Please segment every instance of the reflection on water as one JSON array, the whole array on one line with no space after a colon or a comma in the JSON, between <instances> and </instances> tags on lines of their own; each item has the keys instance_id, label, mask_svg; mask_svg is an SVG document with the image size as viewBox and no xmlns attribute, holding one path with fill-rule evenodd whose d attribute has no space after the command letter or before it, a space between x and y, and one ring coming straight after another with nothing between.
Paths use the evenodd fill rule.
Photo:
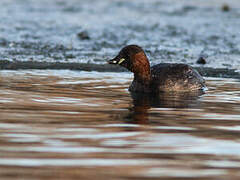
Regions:
<instances>
[{"instance_id":1,"label":"reflection on water","mask_svg":"<svg viewBox=\"0 0 240 180\"><path fill-rule=\"evenodd\" d=\"M233 79L219 79L207 78L208 89L206 94L160 94L156 96L151 96L140 94L130 94L127 90L132 76L128 73L107 73L64 71L2 71L0 75L0 179L147 179L240 179L240 156L239 127L240 120L240 82Z\"/></svg>"},{"instance_id":2,"label":"reflection on water","mask_svg":"<svg viewBox=\"0 0 240 180\"><path fill-rule=\"evenodd\" d=\"M134 121L134 123L148 123L148 109L153 108L193 108L194 106L198 106L199 101L196 100L202 95L205 93L202 91L197 91L195 92L168 93L150 94L134 93L130 93L133 100L133 106L131 110L130 111L131 118L129 119Z\"/></svg>"}]
</instances>

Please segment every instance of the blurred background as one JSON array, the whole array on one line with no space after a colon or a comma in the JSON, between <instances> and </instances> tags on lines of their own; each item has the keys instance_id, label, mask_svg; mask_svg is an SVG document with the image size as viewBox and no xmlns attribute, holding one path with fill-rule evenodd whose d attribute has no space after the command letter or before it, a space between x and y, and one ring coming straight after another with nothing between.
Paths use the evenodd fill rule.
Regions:
<instances>
[{"instance_id":1,"label":"blurred background","mask_svg":"<svg viewBox=\"0 0 240 180\"><path fill-rule=\"evenodd\" d=\"M102 64L109 58L115 56L118 51L124 46L128 44L136 44L143 47L146 51L152 64L163 62L177 62L186 63L197 66L196 62L200 57L204 57L206 61L206 67L235 69L239 69L240 39L239 33L240 25L239 19L240 15L239 8L240 4L238 0L232 0L228 1L220 0L205 1L201 0L187 1L170 0L166 1L156 0L140 0L136 1L114 0L105 0L101 1L93 0L86 1L72 0L67 1L61 0L43 0L39 1L31 0L2 0L0 3L0 56L1 60L63 62L74 62L83 63ZM98 67L93 66L93 69Z\"/></svg>"}]
</instances>

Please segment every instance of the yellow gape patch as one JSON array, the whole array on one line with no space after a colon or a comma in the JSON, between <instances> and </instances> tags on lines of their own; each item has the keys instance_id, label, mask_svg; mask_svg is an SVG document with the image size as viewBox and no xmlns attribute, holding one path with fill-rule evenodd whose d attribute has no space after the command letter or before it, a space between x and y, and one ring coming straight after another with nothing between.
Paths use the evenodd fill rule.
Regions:
<instances>
[{"instance_id":1,"label":"yellow gape patch","mask_svg":"<svg viewBox=\"0 0 240 180\"><path fill-rule=\"evenodd\" d=\"M120 64L124 61L126 60L123 58L121 58L118 63L119 64Z\"/></svg>"}]
</instances>

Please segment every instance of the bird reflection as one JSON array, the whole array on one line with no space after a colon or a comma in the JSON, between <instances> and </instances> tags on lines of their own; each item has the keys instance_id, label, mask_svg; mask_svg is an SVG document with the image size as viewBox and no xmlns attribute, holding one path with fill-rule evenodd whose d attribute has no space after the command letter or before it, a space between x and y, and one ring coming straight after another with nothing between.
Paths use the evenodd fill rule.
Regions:
<instances>
[{"instance_id":1,"label":"bird reflection","mask_svg":"<svg viewBox=\"0 0 240 180\"><path fill-rule=\"evenodd\" d=\"M198 107L200 102L197 100L201 97L200 96L204 94L204 91L196 91L196 92L168 93L149 94L137 93L131 93L131 96L133 100L133 106L129 109L129 113L127 117L128 121L131 121L131 123L144 124L148 123L148 110L151 108L194 108Z\"/></svg>"}]
</instances>

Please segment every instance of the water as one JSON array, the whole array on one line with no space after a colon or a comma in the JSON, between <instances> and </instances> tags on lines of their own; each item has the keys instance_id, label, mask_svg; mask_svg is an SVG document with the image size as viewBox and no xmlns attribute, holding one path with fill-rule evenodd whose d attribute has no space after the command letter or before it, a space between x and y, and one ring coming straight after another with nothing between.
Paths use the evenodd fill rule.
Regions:
<instances>
[{"instance_id":1,"label":"water","mask_svg":"<svg viewBox=\"0 0 240 180\"><path fill-rule=\"evenodd\" d=\"M8 180L13 179L113 179L228 179L240 179L240 146L239 137L240 127L239 123L240 115L239 107L240 103L240 81L233 79L206 78L209 89L206 94L199 95L193 94L164 94L158 97L139 96L129 93L127 89L132 78L131 73L109 73L69 71L36 70L32 71L1 71L0 80L0 179Z\"/></svg>"},{"instance_id":2,"label":"water","mask_svg":"<svg viewBox=\"0 0 240 180\"><path fill-rule=\"evenodd\" d=\"M120 179L200 179L207 180L240 179L240 158L239 126L240 82L235 79L224 79L220 77L239 78L240 41L239 30L240 5L238 0L187 1L167 0L139 0L135 1L119 0L85 1L67 0L38 0L0 0L0 69L68 69L105 71L105 73L96 72L39 70L31 71L0 71L0 179L8 180L17 179L31 180L40 179ZM105 65L105 61L115 56L124 45L137 44L143 47L152 65L162 62L186 63L196 67L206 76L213 76L219 78L207 78L208 90L206 94L162 94L156 97L130 94L127 89L133 76L127 72L109 73L122 70ZM204 65L195 64L200 55L208 62ZM83 31L90 37L85 39L77 35ZM222 8L225 2L229 8L226 12Z\"/></svg>"}]
</instances>

